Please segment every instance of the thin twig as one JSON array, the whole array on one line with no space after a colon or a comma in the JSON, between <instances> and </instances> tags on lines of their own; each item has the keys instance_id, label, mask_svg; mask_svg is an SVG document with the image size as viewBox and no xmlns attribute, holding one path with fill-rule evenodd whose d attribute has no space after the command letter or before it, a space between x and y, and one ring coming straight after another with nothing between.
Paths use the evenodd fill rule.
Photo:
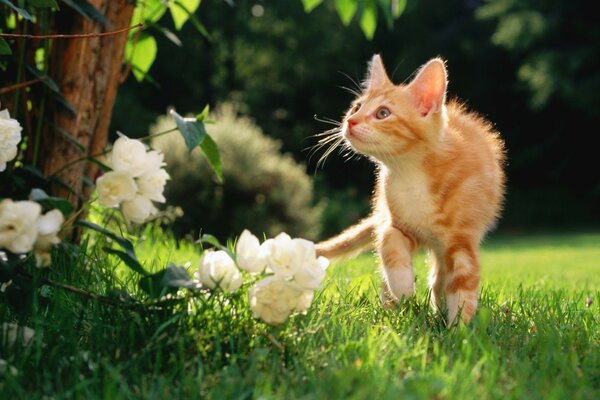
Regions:
<instances>
[{"instance_id":1,"label":"thin twig","mask_svg":"<svg viewBox=\"0 0 600 400\"><path fill-rule=\"evenodd\" d=\"M267 332L266 336L269 340L279 351L283 353L285 352L285 348L272 334L268 333Z\"/></svg>"},{"instance_id":2,"label":"thin twig","mask_svg":"<svg viewBox=\"0 0 600 400\"><path fill-rule=\"evenodd\" d=\"M47 79L47 77L43 76L44 77L39 77L34 79L18 83L0 88L0 95L25 87L26 87L41 81L45 79Z\"/></svg>"},{"instance_id":3,"label":"thin twig","mask_svg":"<svg viewBox=\"0 0 600 400\"><path fill-rule=\"evenodd\" d=\"M0 33L0 37L11 38L34 39L82 39L107 36L123 33L143 26L143 23L138 23L136 25L112 31L97 33L75 34L60 34L40 35L22 34L4 33Z\"/></svg>"}]
</instances>

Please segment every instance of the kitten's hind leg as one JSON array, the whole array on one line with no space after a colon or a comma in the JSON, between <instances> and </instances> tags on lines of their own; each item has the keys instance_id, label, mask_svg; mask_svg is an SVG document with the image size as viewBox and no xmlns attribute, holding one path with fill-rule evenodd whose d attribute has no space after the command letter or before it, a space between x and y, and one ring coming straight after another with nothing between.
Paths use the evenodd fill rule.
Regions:
<instances>
[{"instance_id":1,"label":"kitten's hind leg","mask_svg":"<svg viewBox=\"0 0 600 400\"><path fill-rule=\"evenodd\" d=\"M453 323L458 316L466 323L470 321L476 310L478 302L478 296L480 277L480 271L478 251L478 246L471 244L457 241L446 250L445 257L446 274L445 291L448 309L448 324Z\"/></svg>"},{"instance_id":2,"label":"kitten's hind leg","mask_svg":"<svg viewBox=\"0 0 600 400\"><path fill-rule=\"evenodd\" d=\"M396 302L404 298L408 298L414 293L415 285L415 281L412 266L412 254L416 246L416 240L393 226L388 226L378 231L378 250L383 272L385 289L383 292L387 299L382 296L385 307L388 299Z\"/></svg>"}]
</instances>

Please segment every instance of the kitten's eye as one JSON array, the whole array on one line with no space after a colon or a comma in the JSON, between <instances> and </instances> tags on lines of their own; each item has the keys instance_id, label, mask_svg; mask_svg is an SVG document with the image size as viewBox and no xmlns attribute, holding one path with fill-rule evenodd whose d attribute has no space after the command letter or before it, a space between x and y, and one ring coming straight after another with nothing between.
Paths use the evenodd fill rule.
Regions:
<instances>
[{"instance_id":1,"label":"kitten's eye","mask_svg":"<svg viewBox=\"0 0 600 400\"><path fill-rule=\"evenodd\" d=\"M377 110L376 117L378 119L384 119L390 116L391 115L391 111L387 108L386 107L382 107Z\"/></svg>"},{"instance_id":2,"label":"kitten's eye","mask_svg":"<svg viewBox=\"0 0 600 400\"><path fill-rule=\"evenodd\" d=\"M360 102L355 104L351 111L351 114L353 114L359 111L361 107L361 103Z\"/></svg>"}]
</instances>

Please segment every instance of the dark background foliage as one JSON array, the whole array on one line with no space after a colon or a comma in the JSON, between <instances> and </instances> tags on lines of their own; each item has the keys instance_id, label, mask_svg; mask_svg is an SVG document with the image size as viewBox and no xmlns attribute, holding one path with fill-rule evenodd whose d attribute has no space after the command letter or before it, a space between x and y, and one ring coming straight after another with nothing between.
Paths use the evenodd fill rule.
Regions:
<instances>
[{"instance_id":1,"label":"dark background foliage","mask_svg":"<svg viewBox=\"0 0 600 400\"><path fill-rule=\"evenodd\" d=\"M589 1L515 0L482 1L476 0L409 0L406 10L390 30L381 22L372 41L366 40L355 21L347 28L342 25L331 2L326 2L306 15L300 1L235 1L233 7L220 0L205 0L196 14L210 32L212 40L198 37L189 25L182 30L183 50L159 36L159 55L149 74L156 83L138 84L131 79L121 88L114 114L113 127L132 136L145 134L158 113L164 113L168 106L175 106L181 113L197 111L207 103L215 106L225 101L237 103L241 113L251 116L267 134L282 141L284 151L291 152L297 161L306 163L307 171L315 176L317 200L326 202L323 235L331 234L368 212L368 199L373 183L373 167L365 159L346 162L340 155L332 155L322 169L316 170L316 157L309 159L306 149L317 142L311 136L331 127L314 116L338 119L353 98L341 86L350 87L363 76L367 61L375 53L381 53L393 80L398 83L410 77L414 70L430 58L439 55L447 60L450 75L449 96L462 98L472 108L491 120L506 140L508 151L508 197L500 230L589 226L600 223L600 171L595 143L599 125L600 59L600 25Z\"/></svg>"}]
</instances>

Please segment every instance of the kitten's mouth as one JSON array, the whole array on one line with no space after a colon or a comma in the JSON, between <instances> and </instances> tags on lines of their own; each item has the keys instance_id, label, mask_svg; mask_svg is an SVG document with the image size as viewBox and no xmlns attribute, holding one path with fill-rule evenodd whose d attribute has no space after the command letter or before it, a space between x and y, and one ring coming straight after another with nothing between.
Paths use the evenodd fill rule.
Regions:
<instances>
[{"instance_id":1,"label":"kitten's mouth","mask_svg":"<svg viewBox=\"0 0 600 400\"><path fill-rule=\"evenodd\" d=\"M365 136L355 131L354 131L350 128L346 128L346 129L344 133L344 137L351 142L355 141L358 142L365 144L376 144L376 142L372 140L368 140Z\"/></svg>"}]
</instances>

